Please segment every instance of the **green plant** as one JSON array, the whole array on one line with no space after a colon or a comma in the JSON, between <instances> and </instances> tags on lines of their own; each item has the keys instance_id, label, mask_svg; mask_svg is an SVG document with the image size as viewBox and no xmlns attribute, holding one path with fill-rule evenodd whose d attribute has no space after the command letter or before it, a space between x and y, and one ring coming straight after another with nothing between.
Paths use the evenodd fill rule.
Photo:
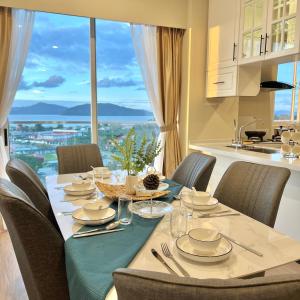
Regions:
<instances>
[{"instance_id":1,"label":"green plant","mask_svg":"<svg viewBox=\"0 0 300 300\"><path fill-rule=\"evenodd\" d=\"M125 138L122 144L117 140L113 140L113 144L117 151L117 154L113 154L112 158L119 163L122 169L126 170L128 175L136 175L140 172L144 170L145 166L152 164L155 158L161 151L160 142L158 144L154 134L153 133L150 141L148 141L145 134L138 145L138 139L134 128L131 128Z\"/></svg>"}]
</instances>

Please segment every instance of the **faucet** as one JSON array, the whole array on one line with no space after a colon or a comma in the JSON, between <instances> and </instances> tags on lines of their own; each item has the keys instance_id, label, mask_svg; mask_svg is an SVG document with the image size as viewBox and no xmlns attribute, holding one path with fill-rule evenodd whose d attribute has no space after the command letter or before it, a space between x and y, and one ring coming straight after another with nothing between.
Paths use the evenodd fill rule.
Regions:
<instances>
[{"instance_id":1,"label":"faucet","mask_svg":"<svg viewBox=\"0 0 300 300\"><path fill-rule=\"evenodd\" d=\"M242 130L248 126L253 124L257 122L258 121L262 121L262 119L258 119L254 118L256 119L243 125L239 127L238 133L238 137L237 134L237 125L236 120L234 120L235 134L235 140L231 144L237 147L242 147L243 143L242 138Z\"/></svg>"}]
</instances>

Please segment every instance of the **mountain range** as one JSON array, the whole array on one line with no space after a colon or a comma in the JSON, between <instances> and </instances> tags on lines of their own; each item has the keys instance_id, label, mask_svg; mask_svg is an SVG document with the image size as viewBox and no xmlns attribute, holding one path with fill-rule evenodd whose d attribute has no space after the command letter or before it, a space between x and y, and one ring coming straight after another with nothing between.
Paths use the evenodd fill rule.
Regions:
<instances>
[{"instance_id":1,"label":"mountain range","mask_svg":"<svg viewBox=\"0 0 300 300\"><path fill-rule=\"evenodd\" d=\"M13 107L10 114L26 114L49 115L61 115L84 116L90 116L90 104L86 104L76 105L72 107L68 107L60 105L40 102L35 104L27 106L17 107ZM141 109L134 109L130 108L109 103L102 103L97 105L98 116L151 116L153 115L150 111Z\"/></svg>"}]
</instances>

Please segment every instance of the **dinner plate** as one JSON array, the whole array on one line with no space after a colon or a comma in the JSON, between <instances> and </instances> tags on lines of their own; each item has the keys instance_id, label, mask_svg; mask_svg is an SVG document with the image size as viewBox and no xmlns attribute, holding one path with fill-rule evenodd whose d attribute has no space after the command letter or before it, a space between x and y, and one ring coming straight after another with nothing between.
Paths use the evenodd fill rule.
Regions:
<instances>
[{"instance_id":1,"label":"dinner plate","mask_svg":"<svg viewBox=\"0 0 300 300\"><path fill-rule=\"evenodd\" d=\"M112 172L108 170L109 171L106 171L102 173L95 173L95 177L98 178L107 178L111 177L112 173ZM93 171L88 171L87 174L88 177L92 178L93 176Z\"/></svg>"},{"instance_id":2,"label":"dinner plate","mask_svg":"<svg viewBox=\"0 0 300 300\"><path fill-rule=\"evenodd\" d=\"M103 217L98 219L96 217L92 217L92 218L86 215L82 207L73 212L72 217L77 223L84 225L97 225L104 224L114 219L116 214L116 212L114 209L110 208L109 208Z\"/></svg>"},{"instance_id":3,"label":"dinner plate","mask_svg":"<svg viewBox=\"0 0 300 300\"><path fill-rule=\"evenodd\" d=\"M131 212L140 216L140 217L147 218L158 218L163 216L168 213L169 213L173 210L173 206L171 204L161 201L152 201L146 200L148 201L142 201L136 202L130 205L129 208Z\"/></svg>"},{"instance_id":4,"label":"dinner plate","mask_svg":"<svg viewBox=\"0 0 300 300\"><path fill-rule=\"evenodd\" d=\"M191 197L187 196L186 196L182 198L182 200L187 207L193 209L203 211L209 210L213 209L217 207L219 202L218 201L216 198L211 197L208 202L207 202L204 204L193 204L193 201Z\"/></svg>"},{"instance_id":5,"label":"dinner plate","mask_svg":"<svg viewBox=\"0 0 300 300\"><path fill-rule=\"evenodd\" d=\"M153 192L153 193L166 190L169 188L169 184L168 184L164 182L160 182L160 183L157 189L153 190L149 190L144 187L143 183L139 183L136 185L135 186L136 191L141 192Z\"/></svg>"},{"instance_id":6,"label":"dinner plate","mask_svg":"<svg viewBox=\"0 0 300 300\"><path fill-rule=\"evenodd\" d=\"M88 195L95 192L96 188L94 185L90 185L88 188L84 187L77 187L79 186L74 187L71 183L70 185L66 185L64 188L64 192L69 195L76 196L81 196Z\"/></svg>"},{"instance_id":7,"label":"dinner plate","mask_svg":"<svg viewBox=\"0 0 300 300\"><path fill-rule=\"evenodd\" d=\"M217 248L213 250L199 250L194 248L191 244L189 240L189 236L187 234L182 236L176 240L176 247L178 252L183 256L188 259L198 262L211 263L223 261L229 257L232 251L232 244L228 240L223 237L220 242Z\"/></svg>"}]
</instances>

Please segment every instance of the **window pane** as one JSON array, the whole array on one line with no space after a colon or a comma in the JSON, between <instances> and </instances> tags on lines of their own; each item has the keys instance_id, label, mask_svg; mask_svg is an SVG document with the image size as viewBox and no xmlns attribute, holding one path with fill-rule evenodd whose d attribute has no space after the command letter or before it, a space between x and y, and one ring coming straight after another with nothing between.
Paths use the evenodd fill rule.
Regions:
<instances>
[{"instance_id":1,"label":"window pane","mask_svg":"<svg viewBox=\"0 0 300 300\"><path fill-rule=\"evenodd\" d=\"M272 42L272 52L275 52L281 50L282 32L282 22L277 22L279 23L272 24L272 32L271 36Z\"/></svg>"},{"instance_id":2,"label":"window pane","mask_svg":"<svg viewBox=\"0 0 300 300\"><path fill-rule=\"evenodd\" d=\"M246 5L244 9L244 29L243 31L245 32L252 29L253 23L253 3L252 1Z\"/></svg>"},{"instance_id":3,"label":"window pane","mask_svg":"<svg viewBox=\"0 0 300 300\"><path fill-rule=\"evenodd\" d=\"M121 167L111 159L111 154L116 151L111 141L117 140L121 142L131 127L135 126L137 134L141 137L145 134L149 137L154 133L155 135L159 132L155 122L138 63L137 62L130 34L130 25L127 23L97 20L96 25L97 57L98 105L99 109L98 114L99 142L105 166L106 165L113 169Z\"/></svg>"},{"instance_id":4,"label":"window pane","mask_svg":"<svg viewBox=\"0 0 300 300\"><path fill-rule=\"evenodd\" d=\"M297 7L297 1L295 0L286 0L285 9L285 14L287 17L291 15L296 13Z\"/></svg>"},{"instance_id":5,"label":"window pane","mask_svg":"<svg viewBox=\"0 0 300 300\"><path fill-rule=\"evenodd\" d=\"M273 20L277 20L283 17L283 10L284 4L284 0L273 0L273 14L272 16Z\"/></svg>"},{"instance_id":6,"label":"window pane","mask_svg":"<svg viewBox=\"0 0 300 300\"><path fill-rule=\"evenodd\" d=\"M254 28L260 27L262 26L262 22L266 20L263 20L263 9L264 3L263 5L263 0L258 0L255 2L255 6L254 23Z\"/></svg>"},{"instance_id":7,"label":"window pane","mask_svg":"<svg viewBox=\"0 0 300 300\"><path fill-rule=\"evenodd\" d=\"M41 177L55 173L57 168L57 161L55 151L57 146L64 145L90 142L90 78L89 55L89 19L85 18L44 13L36 13L32 37L29 51L22 77L9 118L11 157L16 157L28 162Z\"/></svg>"},{"instance_id":8,"label":"window pane","mask_svg":"<svg viewBox=\"0 0 300 300\"><path fill-rule=\"evenodd\" d=\"M243 57L247 58L251 56L251 35L253 34L249 33L248 33L243 35Z\"/></svg>"},{"instance_id":9,"label":"window pane","mask_svg":"<svg viewBox=\"0 0 300 300\"><path fill-rule=\"evenodd\" d=\"M253 32L253 47L252 52L253 54L251 55L255 56L259 56L260 54L261 41L261 37L262 31L260 30L258 30Z\"/></svg>"},{"instance_id":10,"label":"window pane","mask_svg":"<svg viewBox=\"0 0 300 300\"><path fill-rule=\"evenodd\" d=\"M283 44L284 49L286 49L293 48L295 44L295 37L296 31L295 33L296 25L296 18L292 18L290 19L285 21L284 28L284 46Z\"/></svg>"},{"instance_id":11,"label":"window pane","mask_svg":"<svg viewBox=\"0 0 300 300\"><path fill-rule=\"evenodd\" d=\"M279 91L275 92L274 114L274 120L290 120L291 107L292 103L292 90L282 90L284 91ZM284 64L279 64L278 69L277 80L291 84L293 84L294 64L292 63L288 63Z\"/></svg>"}]
</instances>

